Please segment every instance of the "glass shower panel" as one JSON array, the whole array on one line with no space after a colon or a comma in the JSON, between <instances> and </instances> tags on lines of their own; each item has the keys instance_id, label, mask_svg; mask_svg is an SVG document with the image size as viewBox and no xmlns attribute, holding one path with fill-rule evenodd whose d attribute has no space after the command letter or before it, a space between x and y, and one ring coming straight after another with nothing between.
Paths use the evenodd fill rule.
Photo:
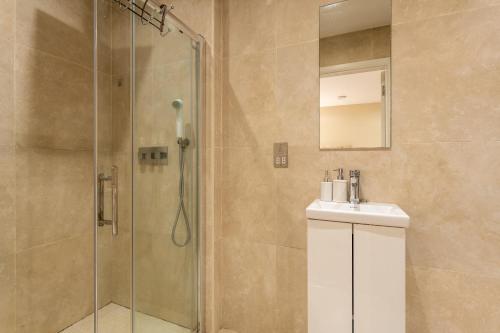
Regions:
<instances>
[{"instance_id":1,"label":"glass shower panel","mask_svg":"<svg viewBox=\"0 0 500 333\"><path fill-rule=\"evenodd\" d=\"M198 135L197 130L200 65L200 42L194 40L191 32L185 33L175 25L178 21L166 22L169 29L162 34L157 28L134 14L124 4L129 2L94 0L97 5L96 19L97 37L95 80L96 105L95 170L96 223L95 232L96 324L98 333L152 333L193 332L198 328ZM87 333L94 332L94 316L89 316L77 325Z\"/></svg>"},{"instance_id":2,"label":"glass shower panel","mask_svg":"<svg viewBox=\"0 0 500 333\"><path fill-rule=\"evenodd\" d=\"M135 19L135 29L134 140L134 187L133 191L134 223L134 313L135 333L163 332L193 332L197 327L197 202L197 147L198 71L199 55L198 44L171 23L168 32L164 37L155 29L141 23L140 19Z\"/></svg>"},{"instance_id":3,"label":"glass shower panel","mask_svg":"<svg viewBox=\"0 0 500 333\"><path fill-rule=\"evenodd\" d=\"M98 43L97 48L97 79L96 148L96 246L96 305L98 312L96 323L99 333L122 332L127 333L131 332L131 274L132 242L131 232L132 226L131 209L132 205L131 186L132 182L131 169L131 123L130 100L131 13L121 9L108 0L97 0L98 5L97 20ZM85 332L94 332L93 327L85 323Z\"/></svg>"}]
</instances>

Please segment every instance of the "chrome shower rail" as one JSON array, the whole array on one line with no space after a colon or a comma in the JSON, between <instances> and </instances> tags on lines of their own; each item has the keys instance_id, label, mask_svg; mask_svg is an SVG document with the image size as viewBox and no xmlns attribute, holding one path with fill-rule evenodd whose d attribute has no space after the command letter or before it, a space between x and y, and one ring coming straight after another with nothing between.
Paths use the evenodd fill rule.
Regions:
<instances>
[{"instance_id":1,"label":"chrome shower rail","mask_svg":"<svg viewBox=\"0 0 500 333\"><path fill-rule=\"evenodd\" d=\"M150 24L159 30L162 35L168 34L168 28L166 27L165 20L168 13L173 9L172 5L159 4L156 0L143 0L139 1L133 0L113 0L113 2L119 5L122 10L128 10L141 18L141 23L145 25Z\"/></svg>"}]
</instances>

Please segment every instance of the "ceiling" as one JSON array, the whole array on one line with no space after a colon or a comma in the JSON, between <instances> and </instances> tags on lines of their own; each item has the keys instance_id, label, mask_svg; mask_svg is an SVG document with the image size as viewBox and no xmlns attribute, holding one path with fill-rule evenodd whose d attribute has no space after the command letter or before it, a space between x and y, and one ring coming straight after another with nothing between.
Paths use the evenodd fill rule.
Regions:
<instances>
[{"instance_id":1,"label":"ceiling","mask_svg":"<svg viewBox=\"0 0 500 333\"><path fill-rule=\"evenodd\" d=\"M320 38L328 37L377 27L391 25L391 0L350 0L339 2L339 0L332 0L330 5L322 6L320 10Z\"/></svg>"},{"instance_id":2,"label":"ceiling","mask_svg":"<svg viewBox=\"0 0 500 333\"><path fill-rule=\"evenodd\" d=\"M320 81L320 107L337 106L342 105L361 104L381 102L381 97L382 93L381 88L381 76L382 70L366 72L326 77L322 77ZM345 98L339 98L339 96L345 96Z\"/></svg>"}]
</instances>

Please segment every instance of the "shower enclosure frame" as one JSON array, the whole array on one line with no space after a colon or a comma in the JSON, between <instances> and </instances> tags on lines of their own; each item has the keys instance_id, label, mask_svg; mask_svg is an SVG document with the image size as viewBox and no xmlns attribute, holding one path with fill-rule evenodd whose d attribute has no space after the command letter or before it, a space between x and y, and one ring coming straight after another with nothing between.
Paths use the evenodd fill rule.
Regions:
<instances>
[{"instance_id":1,"label":"shower enclosure frame","mask_svg":"<svg viewBox=\"0 0 500 333\"><path fill-rule=\"evenodd\" d=\"M206 83L206 40L201 34L197 33L169 10L166 14L166 19L189 37L196 45L197 59L195 68L197 81L196 93L197 107L196 113L197 131L196 144L198 148L196 152L197 164L196 172L197 182L196 198L197 202L197 213L191 222L197 227L192 229L196 234L196 263L197 269L196 284L196 302L197 324L193 332L203 333L204 323L204 294L203 290L204 272L203 268L204 248L204 227L205 211L203 207L205 180L202 173L205 168L205 162L203 158L203 152L205 145L205 138L204 125L206 105L206 97L205 93ZM99 319L98 262L99 185L98 160L98 120L99 110L98 105L99 91L98 76L99 26L98 22L99 14L98 0L93 0L93 6L93 115L94 119L93 128L93 175L94 179L93 226L93 267L94 271L93 278L94 314L94 333L100 333L98 326ZM136 39L134 19L135 14L131 12L130 17L131 26L130 71L130 115L132 120L130 125L131 141L131 151L130 162L132 166L132 175L130 179L132 193L134 193L134 172L135 168L133 152L134 146L135 85L135 71L133 70L135 62L135 43ZM131 259L131 293L130 297L131 303L131 333L135 333L134 315L135 311L135 269L134 232L132 232L131 239L132 254ZM131 204L132 218L132 231L135 224L133 200ZM134 4L134 0L129 1Z\"/></svg>"}]
</instances>

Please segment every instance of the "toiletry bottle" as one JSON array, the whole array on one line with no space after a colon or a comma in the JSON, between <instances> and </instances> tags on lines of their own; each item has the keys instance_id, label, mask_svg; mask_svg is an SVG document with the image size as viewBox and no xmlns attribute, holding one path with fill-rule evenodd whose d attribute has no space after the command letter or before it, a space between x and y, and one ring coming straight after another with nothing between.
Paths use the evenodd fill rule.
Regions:
<instances>
[{"instance_id":1,"label":"toiletry bottle","mask_svg":"<svg viewBox=\"0 0 500 333\"><path fill-rule=\"evenodd\" d=\"M330 178L328 170L325 170L325 176L322 182L321 183L320 200L323 201L332 201L332 196L333 184L331 178Z\"/></svg>"},{"instance_id":2,"label":"toiletry bottle","mask_svg":"<svg viewBox=\"0 0 500 333\"><path fill-rule=\"evenodd\" d=\"M348 192L348 181L344 179L343 172L343 168L338 168L340 169L336 169L333 171L337 171L337 179L333 180L333 191L332 200L335 202L343 203L347 202Z\"/></svg>"}]
</instances>

